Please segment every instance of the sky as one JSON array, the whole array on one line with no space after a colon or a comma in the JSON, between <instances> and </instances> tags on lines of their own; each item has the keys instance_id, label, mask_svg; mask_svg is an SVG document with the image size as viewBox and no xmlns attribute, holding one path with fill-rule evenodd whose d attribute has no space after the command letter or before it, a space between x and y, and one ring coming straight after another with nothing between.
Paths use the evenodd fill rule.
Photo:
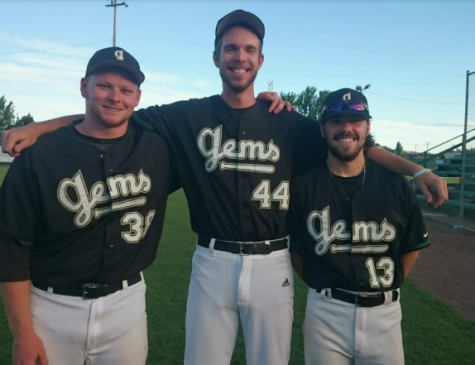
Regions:
<instances>
[{"instance_id":1,"label":"sky","mask_svg":"<svg viewBox=\"0 0 475 365\"><path fill-rule=\"evenodd\" d=\"M264 63L255 82L255 93L268 90L271 81L274 91L300 93L308 86L331 91L346 87L372 85L365 92L373 119L370 128L378 143L394 148L399 141L406 151L422 152L464 132L466 88L466 72L475 72L475 1L431 1L427 0L409 1L384 0L362 1L310 1L276 1L268 0L238 1L224 0L206 1L194 0L184 1L124 0L129 7L117 6L117 44L135 56L146 76L142 89L141 107L219 94L223 88L218 70L211 61L216 23L224 15L237 9L248 10L261 18L266 28L263 51ZM105 7L111 0L0 0L0 94L14 103L16 112L20 117L29 113L38 121L84 112L84 101L79 92L79 83L90 57L99 49L112 46L113 22L113 7ZM468 111L468 130L475 129L475 73L470 79ZM451 146L458 139L435 150Z\"/></svg>"}]
</instances>

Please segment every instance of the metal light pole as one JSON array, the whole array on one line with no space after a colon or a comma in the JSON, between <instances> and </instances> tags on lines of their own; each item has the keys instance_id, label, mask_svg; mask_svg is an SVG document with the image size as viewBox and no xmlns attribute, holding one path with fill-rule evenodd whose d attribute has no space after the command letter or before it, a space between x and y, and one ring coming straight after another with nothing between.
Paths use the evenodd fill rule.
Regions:
<instances>
[{"instance_id":1,"label":"metal light pole","mask_svg":"<svg viewBox=\"0 0 475 365\"><path fill-rule=\"evenodd\" d=\"M465 179L466 157L466 145L467 131L468 113L469 91L469 79L470 75L475 74L475 72L469 72L467 69L466 76L466 91L465 106L464 129L462 149L462 171L461 178L460 201L460 206L459 217L462 218L464 217L464 201Z\"/></svg>"},{"instance_id":2,"label":"metal light pole","mask_svg":"<svg viewBox=\"0 0 475 365\"><path fill-rule=\"evenodd\" d=\"M125 1L121 3L117 3L117 0L110 0L111 4L105 6L108 7L114 7L114 11L113 28L113 45L115 48L116 44L116 12L117 6L125 6L126 9L128 6L125 2Z\"/></svg>"}]
</instances>

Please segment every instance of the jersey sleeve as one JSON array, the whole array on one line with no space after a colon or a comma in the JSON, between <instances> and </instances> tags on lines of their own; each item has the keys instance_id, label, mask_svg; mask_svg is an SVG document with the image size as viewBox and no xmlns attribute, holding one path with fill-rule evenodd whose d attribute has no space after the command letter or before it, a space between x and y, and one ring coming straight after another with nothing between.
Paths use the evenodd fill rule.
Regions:
<instances>
[{"instance_id":1,"label":"jersey sleeve","mask_svg":"<svg viewBox=\"0 0 475 365\"><path fill-rule=\"evenodd\" d=\"M430 245L430 241L420 206L415 193L413 189L405 178L401 176L406 193L407 205L407 220L408 224L401 237L400 254L419 250L427 247Z\"/></svg>"},{"instance_id":2,"label":"jersey sleeve","mask_svg":"<svg viewBox=\"0 0 475 365\"><path fill-rule=\"evenodd\" d=\"M152 129L154 131L158 133L166 140L167 135L166 120L165 116L163 112L163 108L157 105L142 109L140 109L134 112L131 121L135 123L148 130Z\"/></svg>"},{"instance_id":3,"label":"jersey sleeve","mask_svg":"<svg viewBox=\"0 0 475 365\"><path fill-rule=\"evenodd\" d=\"M21 155L15 159L10 167L0 190L0 281L22 281L30 279L30 265L31 249L35 236L38 211L37 206L38 190L34 182L34 174L32 170L33 164L30 157L30 151L26 150Z\"/></svg>"}]
</instances>

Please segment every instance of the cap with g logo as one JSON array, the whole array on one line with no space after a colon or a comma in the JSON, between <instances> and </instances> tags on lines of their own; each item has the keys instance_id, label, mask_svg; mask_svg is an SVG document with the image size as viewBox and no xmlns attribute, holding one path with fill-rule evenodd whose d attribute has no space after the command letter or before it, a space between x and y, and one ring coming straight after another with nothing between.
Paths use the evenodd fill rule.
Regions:
<instances>
[{"instance_id":1,"label":"cap with g logo","mask_svg":"<svg viewBox=\"0 0 475 365\"><path fill-rule=\"evenodd\" d=\"M145 78L144 74L140 70L140 66L138 62L131 54L119 47L111 47L103 49L96 52L89 61L86 70L86 77L104 68L111 67L123 69L129 73L139 86L143 82Z\"/></svg>"}]
</instances>

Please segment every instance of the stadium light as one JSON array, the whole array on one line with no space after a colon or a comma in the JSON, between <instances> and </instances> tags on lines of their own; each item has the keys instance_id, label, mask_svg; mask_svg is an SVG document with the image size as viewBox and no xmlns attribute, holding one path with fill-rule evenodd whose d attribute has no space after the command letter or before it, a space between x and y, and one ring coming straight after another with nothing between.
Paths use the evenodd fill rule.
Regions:
<instances>
[{"instance_id":1,"label":"stadium light","mask_svg":"<svg viewBox=\"0 0 475 365\"><path fill-rule=\"evenodd\" d=\"M358 85L358 86L355 87L356 90L362 93L365 91L363 90L366 90L370 88L371 86L371 84L367 84L366 87L365 85L363 89L363 87Z\"/></svg>"}]
</instances>

